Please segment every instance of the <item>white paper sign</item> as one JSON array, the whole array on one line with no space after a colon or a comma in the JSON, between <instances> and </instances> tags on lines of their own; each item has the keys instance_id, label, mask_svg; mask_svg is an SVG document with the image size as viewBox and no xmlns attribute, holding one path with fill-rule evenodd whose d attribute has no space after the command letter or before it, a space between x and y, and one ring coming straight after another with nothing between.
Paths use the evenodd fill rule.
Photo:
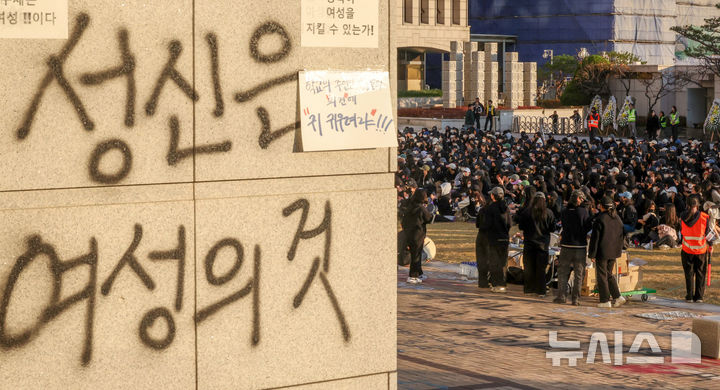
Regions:
<instances>
[{"instance_id":1,"label":"white paper sign","mask_svg":"<svg viewBox=\"0 0 720 390\"><path fill-rule=\"evenodd\" d=\"M393 114L388 72L364 71L300 71L299 82L303 151L317 151L362 149L384 147L397 147L396 123Z\"/></svg>"},{"instance_id":2,"label":"white paper sign","mask_svg":"<svg viewBox=\"0 0 720 390\"><path fill-rule=\"evenodd\" d=\"M307 47L336 47L359 48L377 48L379 41L379 0L302 0L301 7L301 45Z\"/></svg>"},{"instance_id":3,"label":"white paper sign","mask_svg":"<svg viewBox=\"0 0 720 390\"><path fill-rule=\"evenodd\" d=\"M0 0L0 38L23 39L68 39L68 0Z\"/></svg>"}]
</instances>

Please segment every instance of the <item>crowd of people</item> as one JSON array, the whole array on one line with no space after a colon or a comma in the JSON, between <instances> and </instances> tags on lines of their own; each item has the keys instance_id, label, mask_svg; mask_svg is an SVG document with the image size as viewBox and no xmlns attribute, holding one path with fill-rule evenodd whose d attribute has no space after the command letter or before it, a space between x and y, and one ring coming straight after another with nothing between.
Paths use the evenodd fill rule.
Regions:
<instances>
[{"instance_id":1,"label":"crowd of people","mask_svg":"<svg viewBox=\"0 0 720 390\"><path fill-rule=\"evenodd\" d=\"M399 152L396 180L399 215L404 229L412 234L410 283L421 283L423 276L419 259L426 224L456 221L474 221L477 227L476 254L480 288L491 288L495 292L504 292L510 228L516 224L523 238L524 293L546 295L545 275L551 234L556 232L560 237L557 303L565 303L569 294L572 304L578 304L580 284L587 257L595 262L601 307L624 304L612 270L623 249L628 247L661 248L682 247L682 266L685 272L688 301L702 302L708 257L720 212L720 154L719 145L691 139L685 141L601 138L562 137L539 134L515 134L475 128L473 124L461 128L403 129L399 132ZM571 268L576 270L572 291L566 291Z\"/></svg>"}]
</instances>

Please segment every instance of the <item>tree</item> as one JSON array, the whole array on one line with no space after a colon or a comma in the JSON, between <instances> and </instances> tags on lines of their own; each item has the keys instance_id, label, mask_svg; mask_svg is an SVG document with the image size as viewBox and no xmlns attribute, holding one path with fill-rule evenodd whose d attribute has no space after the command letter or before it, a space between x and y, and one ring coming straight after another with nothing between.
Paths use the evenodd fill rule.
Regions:
<instances>
[{"instance_id":1,"label":"tree","mask_svg":"<svg viewBox=\"0 0 720 390\"><path fill-rule=\"evenodd\" d=\"M645 89L644 94L648 102L648 112L649 114L663 98L671 94L684 90L689 84L694 82L693 80L695 76L692 72L673 68L668 68L659 72L645 73L639 73L637 79Z\"/></svg>"},{"instance_id":2,"label":"tree","mask_svg":"<svg viewBox=\"0 0 720 390\"><path fill-rule=\"evenodd\" d=\"M584 59L580 65L573 80L577 82L579 88L587 95L591 96L598 95L605 98L610 96L610 80L616 77L623 79L630 69L627 64L611 62L609 59L599 55L593 55Z\"/></svg>"},{"instance_id":3,"label":"tree","mask_svg":"<svg viewBox=\"0 0 720 390\"><path fill-rule=\"evenodd\" d=\"M611 63L620 64L631 65L637 63L646 64L646 61L644 61L639 57L630 52L620 52L612 51L607 53L607 58Z\"/></svg>"},{"instance_id":4,"label":"tree","mask_svg":"<svg viewBox=\"0 0 720 390\"><path fill-rule=\"evenodd\" d=\"M576 57L569 55L558 55L553 58L552 64L548 62L542 65L538 71L538 78L541 80L549 80L551 74L555 80L561 80L574 75L579 65L579 61Z\"/></svg>"},{"instance_id":5,"label":"tree","mask_svg":"<svg viewBox=\"0 0 720 390\"><path fill-rule=\"evenodd\" d=\"M701 26L688 25L671 27L671 30L683 37L693 44L688 45L684 52L689 57L700 60L701 65L708 71L719 77L720 77L720 17L714 17L705 19L705 24ZM720 4L716 4L716 8L720 8Z\"/></svg>"},{"instance_id":6,"label":"tree","mask_svg":"<svg viewBox=\"0 0 720 390\"><path fill-rule=\"evenodd\" d=\"M548 92L552 88L555 92L555 96L561 96L566 86L565 80L572 77L577 70L579 63L578 59L576 57L569 55L561 55L554 57L552 63L548 62L542 65L538 70L538 76L539 80L543 81L543 92L541 96ZM549 83L550 79L554 82Z\"/></svg>"}]
</instances>

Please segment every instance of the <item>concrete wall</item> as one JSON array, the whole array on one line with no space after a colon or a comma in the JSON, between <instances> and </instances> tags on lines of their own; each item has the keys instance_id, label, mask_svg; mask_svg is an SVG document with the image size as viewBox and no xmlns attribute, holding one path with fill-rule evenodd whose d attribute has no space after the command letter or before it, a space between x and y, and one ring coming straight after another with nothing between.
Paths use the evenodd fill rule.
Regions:
<instances>
[{"instance_id":1,"label":"concrete wall","mask_svg":"<svg viewBox=\"0 0 720 390\"><path fill-rule=\"evenodd\" d=\"M308 388L396 388L396 336L395 209L392 171L396 162L393 149L311 153L299 152L297 73L300 69L390 70L388 3L380 1L379 45L378 49L325 49L300 47L300 2L172 1L172 5L156 1L70 0L70 40L0 40L3 114L0 118L0 220L0 387L10 389L172 389L263 388L304 385ZM178 58L167 78L160 77L172 56Z\"/></svg>"},{"instance_id":2,"label":"concrete wall","mask_svg":"<svg viewBox=\"0 0 720 390\"><path fill-rule=\"evenodd\" d=\"M445 18L444 23L438 23L437 12L438 0L429 0L429 14L428 23L422 23L420 17L420 6L421 0L411 0L413 13L412 23L404 22L404 5L407 0L390 0L393 10L394 16L391 23L395 31L393 42L394 47L428 48L439 51L450 52L450 41L469 41L470 30L467 19L468 9L468 0L459 0L460 24L452 24L452 0L444 0Z\"/></svg>"}]
</instances>

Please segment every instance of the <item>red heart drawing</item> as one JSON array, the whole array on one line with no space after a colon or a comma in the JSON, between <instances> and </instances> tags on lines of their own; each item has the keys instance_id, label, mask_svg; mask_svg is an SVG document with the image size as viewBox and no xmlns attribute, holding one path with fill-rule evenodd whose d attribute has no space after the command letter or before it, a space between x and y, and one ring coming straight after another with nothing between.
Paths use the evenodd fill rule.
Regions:
<instances>
[{"instance_id":1,"label":"red heart drawing","mask_svg":"<svg viewBox=\"0 0 720 390\"><path fill-rule=\"evenodd\" d=\"M377 109L373 109L371 112L372 117L373 116L377 113Z\"/></svg>"},{"instance_id":2,"label":"red heart drawing","mask_svg":"<svg viewBox=\"0 0 720 390\"><path fill-rule=\"evenodd\" d=\"M348 96L348 93L345 93L344 96L344 98L348 98L349 94Z\"/></svg>"}]
</instances>

